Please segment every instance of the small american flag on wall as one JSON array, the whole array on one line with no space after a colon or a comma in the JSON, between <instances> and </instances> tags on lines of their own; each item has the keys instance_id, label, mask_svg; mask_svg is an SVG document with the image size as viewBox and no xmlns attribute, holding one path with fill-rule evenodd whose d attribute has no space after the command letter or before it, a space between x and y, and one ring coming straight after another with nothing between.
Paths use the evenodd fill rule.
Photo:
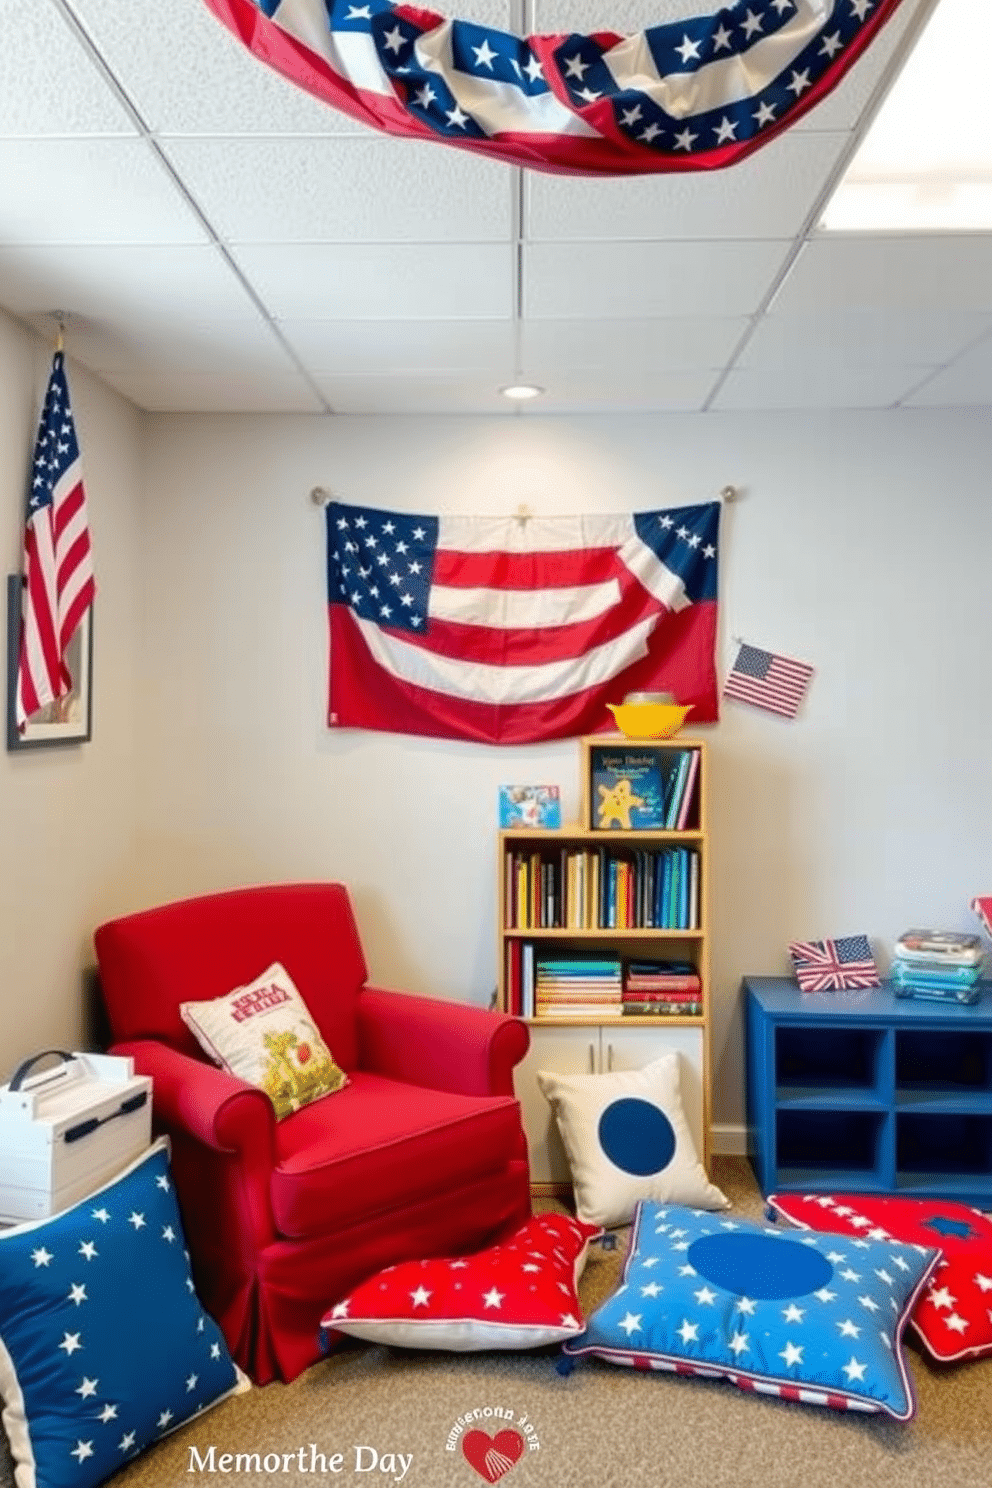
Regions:
<instances>
[{"instance_id":1,"label":"small american flag on wall","mask_svg":"<svg viewBox=\"0 0 992 1488\"><path fill-rule=\"evenodd\" d=\"M869 943L866 935L862 934L835 939L791 942L788 947L800 989L807 992L868 988L880 985L880 979Z\"/></svg>"},{"instance_id":2,"label":"small american flag on wall","mask_svg":"<svg viewBox=\"0 0 992 1488\"><path fill-rule=\"evenodd\" d=\"M744 643L740 643L738 653L724 684L723 695L790 718L794 717L804 697L814 670L809 664Z\"/></svg>"}]
</instances>

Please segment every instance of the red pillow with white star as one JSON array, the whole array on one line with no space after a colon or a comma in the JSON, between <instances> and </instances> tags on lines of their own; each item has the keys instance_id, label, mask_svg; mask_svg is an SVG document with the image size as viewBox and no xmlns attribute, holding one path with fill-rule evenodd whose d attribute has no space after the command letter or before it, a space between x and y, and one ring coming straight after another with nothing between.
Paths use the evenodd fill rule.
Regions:
<instances>
[{"instance_id":1,"label":"red pillow with white star","mask_svg":"<svg viewBox=\"0 0 992 1488\"><path fill-rule=\"evenodd\" d=\"M992 1354L992 1219L980 1211L956 1202L905 1197L834 1194L781 1194L769 1196L768 1203L777 1211L805 1229L857 1235L867 1240L892 1240L928 1248L940 1247L943 1254L909 1321L929 1353L941 1363Z\"/></svg>"},{"instance_id":2,"label":"red pillow with white star","mask_svg":"<svg viewBox=\"0 0 992 1488\"><path fill-rule=\"evenodd\" d=\"M405 1262L390 1266L367 1279L327 1312L320 1325L328 1334L343 1333L367 1341L404 1347L460 1351L531 1348L560 1341L582 1331L584 1323L576 1291L590 1241L602 1235L602 1229L565 1215L551 1213L534 1216L507 1240L474 1255Z\"/></svg>"}]
</instances>

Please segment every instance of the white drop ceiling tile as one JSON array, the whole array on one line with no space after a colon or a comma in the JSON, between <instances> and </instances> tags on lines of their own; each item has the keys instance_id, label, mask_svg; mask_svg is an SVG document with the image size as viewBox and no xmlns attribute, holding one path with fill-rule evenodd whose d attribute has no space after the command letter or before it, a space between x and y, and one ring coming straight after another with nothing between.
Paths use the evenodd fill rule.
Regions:
<instances>
[{"instance_id":1,"label":"white drop ceiling tile","mask_svg":"<svg viewBox=\"0 0 992 1488\"><path fill-rule=\"evenodd\" d=\"M493 319L504 320L513 314L513 251L509 245L463 244L290 244L235 247L233 255L271 312L277 319L378 320Z\"/></svg>"},{"instance_id":2,"label":"white drop ceiling tile","mask_svg":"<svg viewBox=\"0 0 992 1488\"><path fill-rule=\"evenodd\" d=\"M992 312L992 234L868 235L822 234L804 245L771 308L777 314L887 309L922 312Z\"/></svg>"},{"instance_id":3,"label":"white drop ceiling tile","mask_svg":"<svg viewBox=\"0 0 992 1488\"><path fill-rule=\"evenodd\" d=\"M793 366L801 355L815 362L865 367L891 365L935 367L961 352L992 327L992 315L977 316L969 313L922 313L880 309L836 310L806 315L771 314L764 317L751 334L736 365L758 371L772 371L781 366Z\"/></svg>"},{"instance_id":4,"label":"white drop ceiling tile","mask_svg":"<svg viewBox=\"0 0 992 1488\"><path fill-rule=\"evenodd\" d=\"M251 54L199 0L127 0L73 0L76 9L151 128L163 134L372 134L371 129L314 97ZM466 0L458 14L509 29L509 0Z\"/></svg>"},{"instance_id":5,"label":"white drop ceiling tile","mask_svg":"<svg viewBox=\"0 0 992 1488\"><path fill-rule=\"evenodd\" d=\"M205 243L207 235L148 144L138 139L76 139L0 140L0 242L10 244L79 243Z\"/></svg>"},{"instance_id":6,"label":"white drop ceiling tile","mask_svg":"<svg viewBox=\"0 0 992 1488\"><path fill-rule=\"evenodd\" d=\"M195 376L242 376L246 373L290 375L299 372L299 367L274 328L259 315L253 320L202 321L188 326L156 324L151 335L141 322L122 317L107 321L89 320L73 313L65 324L66 347L73 357L100 375L132 373L146 377L154 373L182 373L185 369ZM42 337L52 335L52 320L49 316L26 317Z\"/></svg>"},{"instance_id":7,"label":"white drop ceiling tile","mask_svg":"<svg viewBox=\"0 0 992 1488\"><path fill-rule=\"evenodd\" d=\"M365 126L316 99L256 58L213 16L201 0L185 0L164 4L157 0L73 0L81 19L148 127L157 132L181 134L332 133L364 132Z\"/></svg>"},{"instance_id":8,"label":"white drop ceiling tile","mask_svg":"<svg viewBox=\"0 0 992 1488\"><path fill-rule=\"evenodd\" d=\"M549 369L569 368L605 370L615 368L653 369L657 373L722 367L740 340L749 323L745 317L670 317L639 317L617 320L525 320L520 328L524 377L543 382L552 375Z\"/></svg>"},{"instance_id":9,"label":"white drop ceiling tile","mask_svg":"<svg viewBox=\"0 0 992 1488\"><path fill-rule=\"evenodd\" d=\"M326 411L326 406L303 376L256 373L228 374L196 374L163 369L156 371L136 371L103 374L103 381L138 407L150 412L167 413L318 413Z\"/></svg>"},{"instance_id":10,"label":"white drop ceiling tile","mask_svg":"<svg viewBox=\"0 0 992 1488\"><path fill-rule=\"evenodd\" d=\"M753 241L737 243L706 242L533 244L524 249L523 274L525 316L536 319L557 318L576 319L694 316L732 317L749 315L757 309L789 249L787 242Z\"/></svg>"},{"instance_id":11,"label":"white drop ceiling tile","mask_svg":"<svg viewBox=\"0 0 992 1488\"><path fill-rule=\"evenodd\" d=\"M727 170L588 180L531 172L525 179L528 209L525 220L527 238L536 241L560 241L574 239L698 239L767 238L792 236L803 226L847 141L843 134L785 134L755 154Z\"/></svg>"},{"instance_id":12,"label":"white drop ceiling tile","mask_svg":"<svg viewBox=\"0 0 992 1488\"><path fill-rule=\"evenodd\" d=\"M479 374L470 375L412 374L403 376L369 375L358 377L319 375L315 380L331 409L337 414L382 414L399 415L450 414L511 414L516 410L499 392L499 384L496 379Z\"/></svg>"},{"instance_id":13,"label":"white drop ceiling tile","mask_svg":"<svg viewBox=\"0 0 992 1488\"><path fill-rule=\"evenodd\" d=\"M912 367L845 367L837 365L819 365L799 356L793 365L766 371L732 369L713 400L713 409L720 410L881 409L891 408L920 382L921 369Z\"/></svg>"},{"instance_id":14,"label":"white drop ceiling tile","mask_svg":"<svg viewBox=\"0 0 992 1488\"><path fill-rule=\"evenodd\" d=\"M992 410L992 334L979 344L960 356L948 367L937 373L905 398L905 406L914 407L983 406Z\"/></svg>"},{"instance_id":15,"label":"white drop ceiling tile","mask_svg":"<svg viewBox=\"0 0 992 1488\"><path fill-rule=\"evenodd\" d=\"M591 413L688 413L702 411L718 377L717 370L647 371L641 368L619 367L606 373L563 368L558 378L548 381L546 395L540 399L540 411L546 413L586 412Z\"/></svg>"},{"instance_id":16,"label":"white drop ceiling tile","mask_svg":"<svg viewBox=\"0 0 992 1488\"><path fill-rule=\"evenodd\" d=\"M90 320L119 321L134 325L141 334L153 338L166 329L226 318L255 320L259 313L245 288L217 248L204 245L147 246L89 245L35 245L19 248L0 247L0 301L14 313L25 314L55 306Z\"/></svg>"},{"instance_id":17,"label":"white drop ceiling tile","mask_svg":"<svg viewBox=\"0 0 992 1488\"><path fill-rule=\"evenodd\" d=\"M880 86L890 84L888 73L918 12L926 9L932 0L905 0L858 60L847 72L832 92L792 126L799 131L853 129Z\"/></svg>"},{"instance_id":18,"label":"white drop ceiling tile","mask_svg":"<svg viewBox=\"0 0 992 1488\"><path fill-rule=\"evenodd\" d=\"M316 139L265 139L167 140L162 145L221 235L233 243L308 242L508 241L512 232L513 172L499 162L478 159L458 150L412 140L339 136Z\"/></svg>"},{"instance_id":19,"label":"white drop ceiling tile","mask_svg":"<svg viewBox=\"0 0 992 1488\"><path fill-rule=\"evenodd\" d=\"M0 138L78 134L136 135L136 128L125 110L63 18L52 5L33 0L3 0L3 45L0 49Z\"/></svg>"},{"instance_id":20,"label":"white drop ceiling tile","mask_svg":"<svg viewBox=\"0 0 992 1488\"><path fill-rule=\"evenodd\" d=\"M511 320L478 320L335 321L310 318L280 321L281 331L303 362L315 373L358 376L370 374L428 374L464 370L513 371L514 334Z\"/></svg>"}]
</instances>

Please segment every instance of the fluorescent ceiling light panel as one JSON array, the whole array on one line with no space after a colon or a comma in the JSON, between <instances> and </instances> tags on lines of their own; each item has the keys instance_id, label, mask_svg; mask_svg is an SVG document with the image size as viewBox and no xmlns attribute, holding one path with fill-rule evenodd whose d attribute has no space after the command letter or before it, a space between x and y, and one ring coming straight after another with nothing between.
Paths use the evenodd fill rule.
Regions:
<instances>
[{"instance_id":1,"label":"fluorescent ceiling light panel","mask_svg":"<svg viewBox=\"0 0 992 1488\"><path fill-rule=\"evenodd\" d=\"M829 231L992 231L992 128L989 123L989 69L992 56L992 0L941 0L822 217L821 227Z\"/></svg>"}]
</instances>

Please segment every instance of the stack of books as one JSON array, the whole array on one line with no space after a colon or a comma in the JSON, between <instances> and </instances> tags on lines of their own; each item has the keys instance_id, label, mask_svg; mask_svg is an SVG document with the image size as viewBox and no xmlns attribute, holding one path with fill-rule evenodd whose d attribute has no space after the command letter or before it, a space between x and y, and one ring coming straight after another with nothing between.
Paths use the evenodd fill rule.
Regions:
<instances>
[{"instance_id":1,"label":"stack of books","mask_svg":"<svg viewBox=\"0 0 992 1488\"><path fill-rule=\"evenodd\" d=\"M695 967L686 962L631 962L627 966L623 984L622 1003L623 1014L634 1016L700 1016L702 1012L702 991L700 977Z\"/></svg>"},{"instance_id":2,"label":"stack of books","mask_svg":"<svg viewBox=\"0 0 992 1488\"><path fill-rule=\"evenodd\" d=\"M891 971L891 979L897 996L957 1001L965 1003L975 1003L980 997L980 981L984 957L984 947L978 936L958 932L914 929L904 933L896 943Z\"/></svg>"},{"instance_id":3,"label":"stack of books","mask_svg":"<svg viewBox=\"0 0 992 1488\"><path fill-rule=\"evenodd\" d=\"M582 1017L611 1018L620 1015L623 985L621 961L616 960L563 958L552 960L541 959L537 962L534 993L534 1015L539 1018L571 1018Z\"/></svg>"}]
</instances>

